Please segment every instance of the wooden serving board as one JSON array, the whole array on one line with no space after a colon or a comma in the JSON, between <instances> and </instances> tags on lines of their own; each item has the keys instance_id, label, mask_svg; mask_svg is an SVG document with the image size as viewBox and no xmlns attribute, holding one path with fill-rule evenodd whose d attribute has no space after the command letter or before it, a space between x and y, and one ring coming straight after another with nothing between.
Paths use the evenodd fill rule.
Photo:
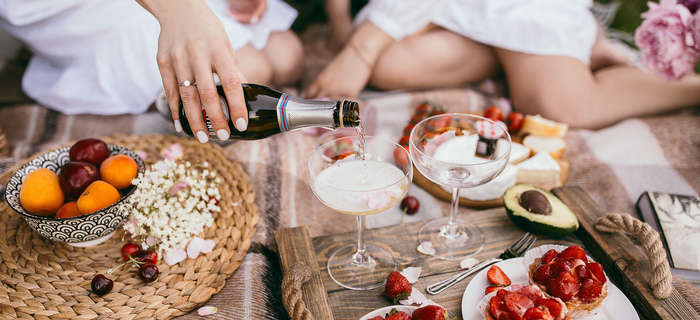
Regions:
<instances>
[{"instance_id":1,"label":"wooden serving board","mask_svg":"<svg viewBox=\"0 0 700 320\"><path fill-rule=\"evenodd\" d=\"M536 246L544 244L583 245L594 258L602 263L609 277L633 303L642 319L700 319L694 310L675 290L671 298L660 300L653 297L648 284L649 267L643 253L623 234L600 234L592 228L594 222L604 214L583 190L577 187L563 187L552 190L578 215L582 226L575 235L560 238L538 235ZM298 232L293 229L283 229L276 232L280 256L311 256L310 250L314 250L318 275L322 279L321 284L316 283L308 294L304 292L304 299L307 305L324 304L313 308L331 310L334 319L358 319L370 311L394 304L383 296L383 287L366 291L356 291L343 288L334 282L327 273L326 262L331 253L339 247L356 241L356 232L351 232L313 238L310 245L293 237L280 238L279 234ZM460 272L459 261L448 261L418 253L416 249L418 245L417 234L424 221L387 227L367 230L367 242L377 244L391 250L397 262L399 271L408 266L422 267L422 272L418 282L412 285L430 299L446 308L450 315L462 319L461 303L464 291L472 276L437 295L427 295L425 287ZM524 233L506 215L503 207L486 210L471 210L460 214L460 218L467 219L480 227L486 236L486 245L476 258L483 261L495 256ZM283 266L291 265L293 261L283 258ZM330 319L328 314L315 319ZM280 239L287 239L281 244Z\"/></svg>"},{"instance_id":2,"label":"wooden serving board","mask_svg":"<svg viewBox=\"0 0 700 320\"><path fill-rule=\"evenodd\" d=\"M431 194L438 198L449 202L452 198L452 194L439 185L428 179L424 176L414 167L413 183L419 186ZM502 196L496 199L483 201L473 200L464 197L460 197L459 201L462 206L478 209L489 209L503 206L503 201ZM560 187L564 185L568 179L570 163L566 157L562 157L558 162L561 169L558 184L554 187Z\"/></svg>"}]
</instances>

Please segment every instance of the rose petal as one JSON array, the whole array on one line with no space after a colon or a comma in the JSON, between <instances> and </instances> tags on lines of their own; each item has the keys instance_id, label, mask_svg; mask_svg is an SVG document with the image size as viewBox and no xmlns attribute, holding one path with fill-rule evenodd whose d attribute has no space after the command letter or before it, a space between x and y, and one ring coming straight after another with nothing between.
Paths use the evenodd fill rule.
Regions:
<instances>
[{"instance_id":1,"label":"rose petal","mask_svg":"<svg viewBox=\"0 0 700 320\"><path fill-rule=\"evenodd\" d=\"M172 249L163 253L163 260L169 265L174 265L182 261L187 258L187 253L184 249L180 248L172 248Z\"/></svg>"},{"instance_id":2,"label":"rose petal","mask_svg":"<svg viewBox=\"0 0 700 320\"><path fill-rule=\"evenodd\" d=\"M473 267L480 262L479 261L479 260L475 258L471 257L467 257L460 262L460 265L461 269L469 269Z\"/></svg>"},{"instance_id":3,"label":"rose petal","mask_svg":"<svg viewBox=\"0 0 700 320\"><path fill-rule=\"evenodd\" d=\"M410 284L414 284L418 279L422 270L421 267L408 267L402 270L401 274L408 280Z\"/></svg>"},{"instance_id":4,"label":"rose petal","mask_svg":"<svg viewBox=\"0 0 700 320\"><path fill-rule=\"evenodd\" d=\"M147 153L145 151L139 150L135 152L142 160L146 160L147 158Z\"/></svg>"},{"instance_id":5,"label":"rose petal","mask_svg":"<svg viewBox=\"0 0 700 320\"><path fill-rule=\"evenodd\" d=\"M431 255L435 255L436 250L433 247L433 245L431 241L427 241L420 243L420 244L417 249L420 253Z\"/></svg>"},{"instance_id":6,"label":"rose petal","mask_svg":"<svg viewBox=\"0 0 700 320\"><path fill-rule=\"evenodd\" d=\"M153 164L152 168L156 171L161 172L168 172L166 171L170 170L170 165L164 161L159 161L154 164Z\"/></svg>"},{"instance_id":7,"label":"rose petal","mask_svg":"<svg viewBox=\"0 0 700 320\"><path fill-rule=\"evenodd\" d=\"M182 146L178 143L174 143L167 148L162 151L162 156L166 159L171 160L175 160L183 157L183 155L184 155Z\"/></svg>"},{"instance_id":8,"label":"rose petal","mask_svg":"<svg viewBox=\"0 0 700 320\"><path fill-rule=\"evenodd\" d=\"M400 187L396 186L391 186L385 189L384 188L384 193L390 196L390 197L397 198L403 194L403 190Z\"/></svg>"},{"instance_id":9,"label":"rose petal","mask_svg":"<svg viewBox=\"0 0 700 320\"><path fill-rule=\"evenodd\" d=\"M156 243L156 239L150 236L149 235L146 239L145 243L149 246L154 246Z\"/></svg>"},{"instance_id":10,"label":"rose petal","mask_svg":"<svg viewBox=\"0 0 700 320\"><path fill-rule=\"evenodd\" d=\"M190 242L187 248L187 256L193 259L198 257L200 253L207 253L211 251L215 245L215 242L212 240L205 240L198 237L194 237Z\"/></svg>"},{"instance_id":11,"label":"rose petal","mask_svg":"<svg viewBox=\"0 0 700 320\"><path fill-rule=\"evenodd\" d=\"M213 314L217 312L217 307L211 306L206 306L198 309L198 313L200 316L204 316Z\"/></svg>"},{"instance_id":12,"label":"rose petal","mask_svg":"<svg viewBox=\"0 0 700 320\"><path fill-rule=\"evenodd\" d=\"M373 210L377 210L382 208L390 203L391 197L382 191L374 191L370 192L363 193L363 199L367 201L368 207Z\"/></svg>"},{"instance_id":13,"label":"rose petal","mask_svg":"<svg viewBox=\"0 0 700 320\"><path fill-rule=\"evenodd\" d=\"M410 305L414 304L421 305L427 302L427 299L420 291L413 288L411 294L404 300L399 300L399 303L403 305Z\"/></svg>"},{"instance_id":14,"label":"rose petal","mask_svg":"<svg viewBox=\"0 0 700 320\"><path fill-rule=\"evenodd\" d=\"M189 184L188 182L183 180L184 181L180 181L174 185L173 186L171 189L170 194L170 196L174 196L176 194L180 191L183 190L189 186Z\"/></svg>"}]
</instances>

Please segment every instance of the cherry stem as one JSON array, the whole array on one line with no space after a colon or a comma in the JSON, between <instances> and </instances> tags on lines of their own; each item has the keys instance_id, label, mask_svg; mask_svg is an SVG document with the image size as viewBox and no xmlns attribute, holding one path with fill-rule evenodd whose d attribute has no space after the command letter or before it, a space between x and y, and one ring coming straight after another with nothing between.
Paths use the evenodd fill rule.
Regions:
<instances>
[{"instance_id":1,"label":"cherry stem","mask_svg":"<svg viewBox=\"0 0 700 320\"><path fill-rule=\"evenodd\" d=\"M142 265L146 263L147 262L140 261L135 259L128 253L126 253L129 258L130 259L126 261L114 268L109 270L106 275L108 276L112 274L112 273L125 265L129 263L133 263L135 265Z\"/></svg>"}]
</instances>

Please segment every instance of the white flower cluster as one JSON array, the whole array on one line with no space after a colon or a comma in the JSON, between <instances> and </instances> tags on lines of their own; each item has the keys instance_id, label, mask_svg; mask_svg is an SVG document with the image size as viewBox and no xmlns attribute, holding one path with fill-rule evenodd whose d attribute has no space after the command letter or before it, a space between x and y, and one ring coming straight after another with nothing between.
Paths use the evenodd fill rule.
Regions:
<instances>
[{"instance_id":1,"label":"white flower cluster","mask_svg":"<svg viewBox=\"0 0 700 320\"><path fill-rule=\"evenodd\" d=\"M155 164L152 169L140 174L131 182L136 186L136 190L122 205L121 210L131 215L123 227L135 238L148 239L152 241L143 241L144 246L157 246L157 251L161 256L165 252L180 248L186 248L191 239L197 236L214 223L213 212L220 212L218 202L221 198L217 185L221 182L214 172L209 170L207 161L199 166L192 165L188 162L178 162L166 159Z\"/></svg>"}]
</instances>

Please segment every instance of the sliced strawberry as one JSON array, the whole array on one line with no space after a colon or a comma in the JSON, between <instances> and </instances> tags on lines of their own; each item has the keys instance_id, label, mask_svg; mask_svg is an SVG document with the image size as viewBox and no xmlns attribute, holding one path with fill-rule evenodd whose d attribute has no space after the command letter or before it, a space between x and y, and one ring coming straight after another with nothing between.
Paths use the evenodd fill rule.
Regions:
<instances>
[{"instance_id":1,"label":"sliced strawberry","mask_svg":"<svg viewBox=\"0 0 700 320\"><path fill-rule=\"evenodd\" d=\"M545 253L542 257L540 261L540 264L545 265L549 264L556 258L557 254L558 254L556 250L552 249L551 249Z\"/></svg>"},{"instance_id":2,"label":"sliced strawberry","mask_svg":"<svg viewBox=\"0 0 700 320\"><path fill-rule=\"evenodd\" d=\"M534 302L526 297L515 292L507 292L505 295L504 302L507 308L511 314L511 319L513 313L514 313L520 316L524 314L527 309L534 306Z\"/></svg>"},{"instance_id":3,"label":"sliced strawberry","mask_svg":"<svg viewBox=\"0 0 700 320\"><path fill-rule=\"evenodd\" d=\"M559 298L565 302L570 300L577 295L579 286L578 278L569 273L562 273L555 277L550 279L547 285L547 292L551 295Z\"/></svg>"},{"instance_id":4,"label":"sliced strawberry","mask_svg":"<svg viewBox=\"0 0 700 320\"><path fill-rule=\"evenodd\" d=\"M556 277L561 274L564 273L571 273L571 269L570 265L568 261L560 261L558 260L549 265L551 272L551 277Z\"/></svg>"},{"instance_id":5,"label":"sliced strawberry","mask_svg":"<svg viewBox=\"0 0 700 320\"><path fill-rule=\"evenodd\" d=\"M427 305L417 309L413 311L412 316L412 320L442 320L449 319L448 312L442 307L438 305Z\"/></svg>"},{"instance_id":6,"label":"sliced strawberry","mask_svg":"<svg viewBox=\"0 0 700 320\"><path fill-rule=\"evenodd\" d=\"M525 286L519 289L517 292L519 294L526 297L531 300L534 301L542 297L542 292L535 286L534 286L528 285L530 286Z\"/></svg>"},{"instance_id":7,"label":"sliced strawberry","mask_svg":"<svg viewBox=\"0 0 700 320\"><path fill-rule=\"evenodd\" d=\"M411 315L407 314L406 312L400 311L396 309L392 309L389 313L385 319L386 320L412 320Z\"/></svg>"},{"instance_id":8,"label":"sliced strawberry","mask_svg":"<svg viewBox=\"0 0 700 320\"><path fill-rule=\"evenodd\" d=\"M550 265L540 265L534 269L533 276L534 281L538 283L546 285L548 281L552 276L551 269Z\"/></svg>"},{"instance_id":9,"label":"sliced strawberry","mask_svg":"<svg viewBox=\"0 0 700 320\"><path fill-rule=\"evenodd\" d=\"M549 311L545 309L541 309L537 307L533 307L528 309L525 313L522 318L524 320L553 320L553 318Z\"/></svg>"},{"instance_id":10,"label":"sliced strawberry","mask_svg":"<svg viewBox=\"0 0 700 320\"><path fill-rule=\"evenodd\" d=\"M587 261L587 257L584 250L580 246L574 245L572 245L565 249L560 253L557 255L557 259L562 260L568 260L579 259L583 261Z\"/></svg>"},{"instance_id":11,"label":"sliced strawberry","mask_svg":"<svg viewBox=\"0 0 700 320\"><path fill-rule=\"evenodd\" d=\"M492 292L497 291L504 288L503 286L495 285L491 285L485 288L485 295L487 295Z\"/></svg>"},{"instance_id":12,"label":"sliced strawberry","mask_svg":"<svg viewBox=\"0 0 700 320\"><path fill-rule=\"evenodd\" d=\"M501 297L495 296L489 300L488 307L489 314L495 319L499 320L504 319L508 320L508 309L506 308L504 300ZM507 292L504 290L500 290L499 292Z\"/></svg>"},{"instance_id":13,"label":"sliced strawberry","mask_svg":"<svg viewBox=\"0 0 700 320\"><path fill-rule=\"evenodd\" d=\"M503 272L501 268L493 264L487 272L487 279L491 285L510 286L511 282L510 278Z\"/></svg>"},{"instance_id":14,"label":"sliced strawberry","mask_svg":"<svg viewBox=\"0 0 700 320\"><path fill-rule=\"evenodd\" d=\"M509 311L508 316L508 320L521 320L523 319L521 315L516 312L512 311Z\"/></svg>"},{"instance_id":15,"label":"sliced strawberry","mask_svg":"<svg viewBox=\"0 0 700 320\"><path fill-rule=\"evenodd\" d=\"M400 300L406 299L412 292L412 288L409 282L399 271L394 271L390 273L387 279L385 287L385 296L389 299L396 303Z\"/></svg>"},{"instance_id":16,"label":"sliced strawberry","mask_svg":"<svg viewBox=\"0 0 700 320\"><path fill-rule=\"evenodd\" d=\"M505 294L509 291L505 290L502 290L504 291L499 290L498 292L497 290L497 296L502 299L506 298L505 297Z\"/></svg>"},{"instance_id":17,"label":"sliced strawberry","mask_svg":"<svg viewBox=\"0 0 700 320\"><path fill-rule=\"evenodd\" d=\"M549 298L543 298L535 300L535 306L547 309L550 315L554 318L558 318L562 316L562 312L564 305L563 303L555 299Z\"/></svg>"},{"instance_id":18,"label":"sliced strawberry","mask_svg":"<svg viewBox=\"0 0 700 320\"><path fill-rule=\"evenodd\" d=\"M588 303L595 301L602 293L602 285L597 280L591 279L586 279L582 283L578 293L578 296L581 301Z\"/></svg>"},{"instance_id":19,"label":"sliced strawberry","mask_svg":"<svg viewBox=\"0 0 700 320\"><path fill-rule=\"evenodd\" d=\"M602 284L606 284L606 279L605 274L603 268L601 264L597 262L590 262L586 264L587 270L590 275L591 276L587 276L587 278L593 278L597 280Z\"/></svg>"}]
</instances>

